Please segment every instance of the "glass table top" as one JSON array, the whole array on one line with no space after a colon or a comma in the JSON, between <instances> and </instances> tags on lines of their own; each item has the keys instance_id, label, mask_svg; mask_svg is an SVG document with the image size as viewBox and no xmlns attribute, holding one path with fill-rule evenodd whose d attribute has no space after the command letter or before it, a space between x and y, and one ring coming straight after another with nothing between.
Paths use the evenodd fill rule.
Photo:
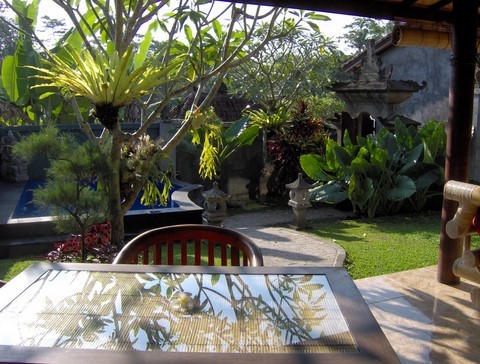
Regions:
<instances>
[{"instance_id":1,"label":"glass table top","mask_svg":"<svg viewBox=\"0 0 480 364\"><path fill-rule=\"evenodd\" d=\"M0 312L2 327L0 334L0 345L94 349L187 352L246 353L278 353L293 352L320 353L357 352L357 346L325 275L265 274L208 274L107 272L53 269L47 271Z\"/></svg>"}]
</instances>

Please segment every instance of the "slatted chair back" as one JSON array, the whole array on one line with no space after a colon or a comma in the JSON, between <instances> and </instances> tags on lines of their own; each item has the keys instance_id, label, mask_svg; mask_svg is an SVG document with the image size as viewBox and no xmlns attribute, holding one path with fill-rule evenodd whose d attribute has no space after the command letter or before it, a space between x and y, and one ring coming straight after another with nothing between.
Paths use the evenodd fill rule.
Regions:
<instances>
[{"instance_id":1,"label":"slatted chair back","mask_svg":"<svg viewBox=\"0 0 480 364\"><path fill-rule=\"evenodd\" d=\"M194 224L186 224L163 227L150 230L139 235L126 244L112 264L142 264L165 265L215 265L228 266L263 266L263 258L261 252L255 243L245 235L233 230L208 225Z\"/></svg>"}]
</instances>

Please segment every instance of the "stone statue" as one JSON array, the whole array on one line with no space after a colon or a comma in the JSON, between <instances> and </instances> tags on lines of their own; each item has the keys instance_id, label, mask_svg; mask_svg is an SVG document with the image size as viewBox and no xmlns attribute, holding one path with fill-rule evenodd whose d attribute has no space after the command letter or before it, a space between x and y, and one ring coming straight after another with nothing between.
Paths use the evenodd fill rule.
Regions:
<instances>
[{"instance_id":1,"label":"stone statue","mask_svg":"<svg viewBox=\"0 0 480 364\"><path fill-rule=\"evenodd\" d=\"M0 179L11 182L22 182L28 180L27 165L24 161L17 157L13 153L13 147L17 142L17 140L13 134L12 131L8 131L7 135L1 138L0 146L1 148L0 173Z\"/></svg>"}]
</instances>

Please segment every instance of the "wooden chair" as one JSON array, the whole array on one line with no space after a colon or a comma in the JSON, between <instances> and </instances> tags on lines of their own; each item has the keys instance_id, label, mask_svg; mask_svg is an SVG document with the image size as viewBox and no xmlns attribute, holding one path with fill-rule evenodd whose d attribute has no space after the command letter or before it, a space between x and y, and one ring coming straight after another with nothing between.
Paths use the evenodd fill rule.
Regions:
<instances>
[{"instance_id":1,"label":"wooden chair","mask_svg":"<svg viewBox=\"0 0 480 364\"><path fill-rule=\"evenodd\" d=\"M186 224L163 227L150 230L139 235L126 244L116 257L113 264L143 264L166 265L202 265L263 266L263 257L257 245L250 239L241 233L224 228L207 225L195 224ZM218 265L214 263L217 256L217 261Z\"/></svg>"}]
</instances>

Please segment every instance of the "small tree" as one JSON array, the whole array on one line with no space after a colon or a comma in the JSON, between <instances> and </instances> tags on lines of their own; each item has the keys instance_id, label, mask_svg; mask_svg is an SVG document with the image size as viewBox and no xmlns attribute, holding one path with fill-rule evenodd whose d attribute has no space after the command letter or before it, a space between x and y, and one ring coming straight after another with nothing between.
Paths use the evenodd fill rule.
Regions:
<instances>
[{"instance_id":1,"label":"small tree","mask_svg":"<svg viewBox=\"0 0 480 364\"><path fill-rule=\"evenodd\" d=\"M201 127L206 120L203 116L229 70L238 66L260 52L269 42L286 36L314 13L296 12L294 17L287 9L271 8L264 10L242 4L221 4L222 12L214 11L219 7L217 2L182 0L171 6L169 1L104 1L71 3L60 0L52 0L63 9L75 26L63 41L69 45L57 49L56 55L43 45L46 58L41 67L29 68L40 73L48 90L44 96L51 94L52 90L62 91L62 95L70 100L80 126L91 142L106 151L105 155L111 169L104 181L108 194L108 206L112 227L112 242L120 248L124 243L124 215L130 208L143 188L146 193L147 203L157 198L156 182L163 174L156 162L169 154L192 128ZM122 152L125 148L136 148L142 145L140 141L162 110L172 99L193 89L197 90L192 107L176 134L164 140L152 141L146 159L139 159L134 171L123 171ZM137 130L132 133L122 131L122 110L134 101L140 103L145 112ZM105 129L101 137L95 136L88 122L78 106L78 100L90 101L93 114ZM247 48L261 21L267 17L269 21L254 47ZM154 54L149 52L153 36L156 32L162 34L164 40ZM25 21L31 14L19 11L19 2L3 1ZM140 31L144 32L140 45L132 45ZM222 26L219 17L228 17L227 27ZM121 180L129 173L136 178ZM30 27L26 33L36 37ZM200 99L206 90L207 97Z\"/></svg>"},{"instance_id":2,"label":"small tree","mask_svg":"<svg viewBox=\"0 0 480 364\"><path fill-rule=\"evenodd\" d=\"M229 87L250 100L260 107L269 115L288 111L299 99L303 100L313 95L319 98L323 97L329 85L333 82L344 57L331 40L322 34L319 26L315 23L309 22L311 27L299 26L287 36L268 43L263 51L255 54L249 60L230 72L226 79ZM268 28L258 30L257 36L253 38L251 48L262 40L261 36ZM319 21L329 20L327 16L318 15L313 18Z\"/></svg>"},{"instance_id":3,"label":"small tree","mask_svg":"<svg viewBox=\"0 0 480 364\"><path fill-rule=\"evenodd\" d=\"M81 237L81 260L86 261L85 238L88 230L94 225L105 222L108 218L108 210L105 186L97 188L98 182L104 180L111 170L104 152L96 145L90 142L79 144L71 134L60 134L56 128L50 126L43 129L40 133L31 135L15 145L14 152L31 161L40 155L49 159L51 163L47 173L47 181L46 185L37 189L34 193L34 203L39 206L50 210L54 218L55 227L58 232L77 234Z\"/></svg>"}]
</instances>

